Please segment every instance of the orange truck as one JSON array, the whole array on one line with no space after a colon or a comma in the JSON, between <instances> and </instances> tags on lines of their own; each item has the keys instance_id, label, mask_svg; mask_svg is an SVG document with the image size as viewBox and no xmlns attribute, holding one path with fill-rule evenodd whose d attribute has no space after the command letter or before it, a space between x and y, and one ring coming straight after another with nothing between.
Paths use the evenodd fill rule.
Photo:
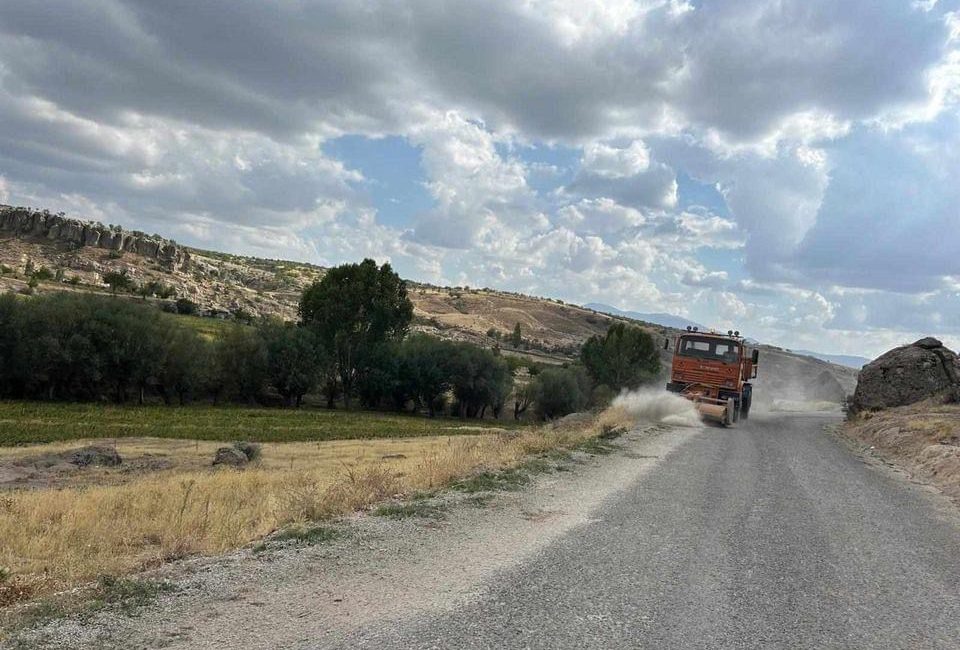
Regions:
<instances>
[{"instance_id":1,"label":"orange truck","mask_svg":"<svg viewBox=\"0 0 960 650\"><path fill-rule=\"evenodd\" d=\"M717 422L725 426L731 425L739 420L748 418L752 400L752 385L749 380L756 378L760 351L753 349L749 356L739 332L729 331L726 335L715 332L700 332L697 328L689 327L674 342L671 376L666 389L693 401L702 419ZM664 349L669 349L670 339L666 340Z\"/></svg>"}]
</instances>

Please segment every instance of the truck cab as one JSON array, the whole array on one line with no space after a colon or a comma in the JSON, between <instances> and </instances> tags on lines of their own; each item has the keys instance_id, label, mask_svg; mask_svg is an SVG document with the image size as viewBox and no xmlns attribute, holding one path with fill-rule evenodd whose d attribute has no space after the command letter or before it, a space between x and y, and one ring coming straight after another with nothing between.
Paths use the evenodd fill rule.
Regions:
<instances>
[{"instance_id":1,"label":"truck cab","mask_svg":"<svg viewBox=\"0 0 960 650\"><path fill-rule=\"evenodd\" d=\"M687 332L678 336L674 342L671 374L667 389L694 401L703 418L731 424L741 418L746 419L749 415L752 399L752 385L749 380L756 378L759 354L756 349L749 354L739 333L730 331L726 335L714 332L702 332L690 327Z\"/></svg>"}]
</instances>

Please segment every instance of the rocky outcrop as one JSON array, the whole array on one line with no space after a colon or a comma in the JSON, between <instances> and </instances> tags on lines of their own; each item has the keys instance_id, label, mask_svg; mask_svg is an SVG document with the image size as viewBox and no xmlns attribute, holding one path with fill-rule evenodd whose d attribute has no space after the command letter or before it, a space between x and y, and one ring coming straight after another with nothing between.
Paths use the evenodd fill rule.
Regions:
<instances>
[{"instance_id":1,"label":"rocky outcrop","mask_svg":"<svg viewBox=\"0 0 960 650\"><path fill-rule=\"evenodd\" d=\"M183 269L190 260L190 253L173 241L139 232L125 231L118 227L109 227L99 223L87 222L44 211L33 210L28 208L0 205L0 233L27 239L44 239L75 247L91 247L133 253L158 261L170 269Z\"/></svg>"},{"instance_id":2,"label":"rocky outcrop","mask_svg":"<svg viewBox=\"0 0 960 650\"><path fill-rule=\"evenodd\" d=\"M940 341L930 336L909 345L896 348L886 353L864 367L860 373L856 390L849 406L852 411L873 410L915 403L934 396L945 395L953 400L960 398L960 361L955 353L942 345Z\"/></svg>"}]
</instances>

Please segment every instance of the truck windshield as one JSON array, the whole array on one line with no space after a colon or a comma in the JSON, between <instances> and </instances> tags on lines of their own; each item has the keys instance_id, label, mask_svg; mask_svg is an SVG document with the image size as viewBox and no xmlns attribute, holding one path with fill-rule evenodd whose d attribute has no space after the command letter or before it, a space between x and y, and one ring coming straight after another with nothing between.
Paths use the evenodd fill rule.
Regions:
<instances>
[{"instance_id":1,"label":"truck windshield","mask_svg":"<svg viewBox=\"0 0 960 650\"><path fill-rule=\"evenodd\" d=\"M679 353L681 355L721 361L725 363L735 363L739 360L738 346L732 342L702 337L683 337L680 342Z\"/></svg>"}]
</instances>

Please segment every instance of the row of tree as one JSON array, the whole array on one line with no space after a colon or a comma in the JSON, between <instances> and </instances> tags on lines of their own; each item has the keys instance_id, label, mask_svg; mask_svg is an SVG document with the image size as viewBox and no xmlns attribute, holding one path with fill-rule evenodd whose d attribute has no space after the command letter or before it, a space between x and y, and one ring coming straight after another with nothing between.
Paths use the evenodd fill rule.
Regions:
<instances>
[{"instance_id":1,"label":"row of tree","mask_svg":"<svg viewBox=\"0 0 960 650\"><path fill-rule=\"evenodd\" d=\"M46 295L27 300L10 295L0 296L0 396L10 398L127 402L154 399L181 404L197 400L268 404L277 401L298 406L306 395L319 391L329 406L356 396L365 408L412 408L433 414L445 409L448 393L454 397L454 413L464 417L481 417L489 412L498 416L511 394L514 379L506 362L489 351L470 344L444 341L421 334L359 350L352 371L337 364L336 350L327 349L310 327L270 320L253 327L231 325L217 340L207 340L190 327L151 306L114 298L67 293Z\"/></svg>"},{"instance_id":2,"label":"row of tree","mask_svg":"<svg viewBox=\"0 0 960 650\"><path fill-rule=\"evenodd\" d=\"M514 365L493 351L472 344L442 340L423 334L407 334L413 311L404 283L390 267L367 260L334 268L303 292L298 324L266 319L254 327L231 325L217 340L208 340L180 320L152 306L118 298L65 293L30 298L0 296L0 397L71 400L111 400L119 403L154 399L180 404L195 400L300 405L306 395L318 395L331 409L341 402L350 409L357 400L363 408L411 409L433 415L444 411L462 417L499 417L512 398L514 417L521 418L529 409L542 418L554 418L603 402L621 389L632 388L658 372L658 357L652 339L640 329L618 325L585 343L580 363L543 369L529 363L531 379L514 389Z\"/></svg>"}]
</instances>

